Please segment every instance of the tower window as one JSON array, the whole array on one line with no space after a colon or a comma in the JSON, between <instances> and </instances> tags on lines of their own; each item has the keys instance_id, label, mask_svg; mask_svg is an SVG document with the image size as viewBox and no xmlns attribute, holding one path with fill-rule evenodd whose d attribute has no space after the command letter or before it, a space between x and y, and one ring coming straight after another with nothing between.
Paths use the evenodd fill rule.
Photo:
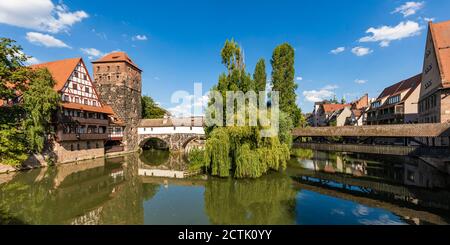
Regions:
<instances>
[{"instance_id":1,"label":"tower window","mask_svg":"<svg viewBox=\"0 0 450 245\"><path fill-rule=\"evenodd\" d=\"M100 66L97 66L97 72L101 71L100 70Z\"/></svg>"},{"instance_id":2,"label":"tower window","mask_svg":"<svg viewBox=\"0 0 450 245\"><path fill-rule=\"evenodd\" d=\"M120 69L120 66L116 66L117 71L121 70Z\"/></svg>"},{"instance_id":3,"label":"tower window","mask_svg":"<svg viewBox=\"0 0 450 245\"><path fill-rule=\"evenodd\" d=\"M107 77L108 79L109 82L111 78L110 76Z\"/></svg>"},{"instance_id":4,"label":"tower window","mask_svg":"<svg viewBox=\"0 0 450 245\"><path fill-rule=\"evenodd\" d=\"M107 70L109 73L110 69L110 66L107 66Z\"/></svg>"}]
</instances>

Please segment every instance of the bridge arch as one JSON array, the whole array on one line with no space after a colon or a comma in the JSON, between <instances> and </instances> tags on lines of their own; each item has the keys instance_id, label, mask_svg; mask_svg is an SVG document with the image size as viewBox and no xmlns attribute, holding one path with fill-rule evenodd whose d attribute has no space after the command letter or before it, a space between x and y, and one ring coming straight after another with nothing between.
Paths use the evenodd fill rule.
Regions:
<instances>
[{"instance_id":1,"label":"bridge arch","mask_svg":"<svg viewBox=\"0 0 450 245\"><path fill-rule=\"evenodd\" d=\"M201 141L203 140L203 136L202 135L192 134L173 134L159 135L148 134L144 135L139 135L139 145L141 149L149 140L153 139L157 139L163 141L167 144L169 150L172 151L185 151L186 147L192 142L197 140ZM195 143L199 145L202 143Z\"/></svg>"}]
</instances>

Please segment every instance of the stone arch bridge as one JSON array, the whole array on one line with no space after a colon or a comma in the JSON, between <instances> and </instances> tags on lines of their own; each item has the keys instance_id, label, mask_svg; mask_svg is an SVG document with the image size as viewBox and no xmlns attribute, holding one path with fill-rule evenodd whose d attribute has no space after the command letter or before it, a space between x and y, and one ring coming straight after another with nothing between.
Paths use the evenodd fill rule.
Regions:
<instances>
[{"instance_id":1,"label":"stone arch bridge","mask_svg":"<svg viewBox=\"0 0 450 245\"><path fill-rule=\"evenodd\" d=\"M203 126L205 121L200 117L193 117L191 118L175 118L153 119L141 119L138 129L138 137L139 147L141 147L150 139L159 139L167 143L170 151L188 151L193 147L203 148L205 134Z\"/></svg>"}]
</instances>

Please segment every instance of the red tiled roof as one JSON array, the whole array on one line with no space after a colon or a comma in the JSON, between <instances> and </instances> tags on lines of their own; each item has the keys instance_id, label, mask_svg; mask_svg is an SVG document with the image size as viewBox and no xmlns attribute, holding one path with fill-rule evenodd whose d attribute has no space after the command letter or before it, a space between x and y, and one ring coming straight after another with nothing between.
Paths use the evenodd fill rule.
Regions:
<instances>
[{"instance_id":1,"label":"red tiled roof","mask_svg":"<svg viewBox=\"0 0 450 245\"><path fill-rule=\"evenodd\" d=\"M404 96L403 100L407 99L412 92L413 92L415 88L420 85L422 77L422 74L419 74L415 76L397 83L389 87L385 88L378 98L379 99L386 97L390 97L394 95L398 94L409 89L411 89L410 90L406 96Z\"/></svg>"},{"instance_id":2,"label":"red tiled roof","mask_svg":"<svg viewBox=\"0 0 450 245\"><path fill-rule=\"evenodd\" d=\"M98 60L92 62L93 64L98 63L103 63L116 62L121 61L126 62L133 66L139 70L141 70L129 57L125 52L114 52L109 54L108 54Z\"/></svg>"},{"instance_id":3,"label":"red tiled roof","mask_svg":"<svg viewBox=\"0 0 450 245\"><path fill-rule=\"evenodd\" d=\"M108 105L104 105L101 107L91 106L82 104L66 102L64 102L60 105L64 108L70 109L74 109L92 112L105 113L105 114L114 115L114 112L112 108Z\"/></svg>"},{"instance_id":4,"label":"red tiled roof","mask_svg":"<svg viewBox=\"0 0 450 245\"><path fill-rule=\"evenodd\" d=\"M351 106L351 104L324 104L322 105L325 113L328 113L343 109L346 107Z\"/></svg>"},{"instance_id":5,"label":"red tiled roof","mask_svg":"<svg viewBox=\"0 0 450 245\"><path fill-rule=\"evenodd\" d=\"M430 22L429 27L433 38L435 50L444 87L450 87L450 21L444 21L446 22L434 23Z\"/></svg>"},{"instance_id":6,"label":"red tiled roof","mask_svg":"<svg viewBox=\"0 0 450 245\"><path fill-rule=\"evenodd\" d=\"M40 64L29 66L32 68L37 68L35 69L43 68L47 68L52 75L52 76L56 83L54 88L57 92L61 91L72 73L78 64L81 60L81 58L72 58L70 59L66 59Z\"/></svg>"}]
</instances>

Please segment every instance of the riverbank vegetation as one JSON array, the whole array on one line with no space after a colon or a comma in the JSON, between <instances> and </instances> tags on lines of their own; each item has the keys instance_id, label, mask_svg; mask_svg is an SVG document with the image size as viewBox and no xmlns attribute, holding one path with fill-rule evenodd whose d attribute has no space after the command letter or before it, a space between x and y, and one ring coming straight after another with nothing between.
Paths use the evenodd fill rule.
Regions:
<instances>
[{"instance_id":1,"label":"riverbank vegetation","mask_svg":"<svg viewBox=\"0 0 450 245\"><path fill-rule=\"evenodd\" d=\"M270 137L263 137L261 130L267 129L259 124L255 126L221 126L215 125L206 127L207 139L204 151L194 153L193 164L199 165L199 160L203 163L206 171L214 176L241 178L257 178L272 170L278 171L285 169L290 156L290 149L292 145L292 137L290 132L293 127L301 125L303 119L300 108L297 107L295 90L297 86L294 80L295 73L294 64L294 49L288 44L283 44L275 48L271 61L272 67L272 74L271 85L274 91L279 91L279 128L277 133ZM257 63L253 77L246 70L243 52L237 43L233 40L227 40L221 52L222 63L227 70L219 76L219 82L211 89L221 94L224 102L228 91L247 93L254 90L257 94L261 91L266 92L267 83L267 77L264 59L260 59ZM266 110L266 115L271 115L271 97L264 102L268 105L253 107L250 101L245 100L246 110L244 121L249 122L250 118L249 110L255 110L254 115L260 115L261 110ZM225 104L223 109L224 115L228 112ZM224 116L222 125L226 125L227 120ZM210 98L210 105L214 103L214 99ZM237 115L237 110L235 106L234 111Z\"/></svg>"},{"instance_id":2,"label":"riverbank vegetation","mask_svg":"<svg viewBox=\"0 0 450 245\"><path fill-rule=\"evenodd\" d=\"M57 108L60 100L59 96L53 89L55 82L52 78L51 74L45 69L32 69L26 66L26 64L30 57L25 55L22 51L21 47L15 44L15 41L5 38L1 38L0 41L0 144L0 164L17 165L26 160L31 153L41 153L44 149L47 140L52 133L50 124L54 112Z\"/></svg>"}]
</instances>

